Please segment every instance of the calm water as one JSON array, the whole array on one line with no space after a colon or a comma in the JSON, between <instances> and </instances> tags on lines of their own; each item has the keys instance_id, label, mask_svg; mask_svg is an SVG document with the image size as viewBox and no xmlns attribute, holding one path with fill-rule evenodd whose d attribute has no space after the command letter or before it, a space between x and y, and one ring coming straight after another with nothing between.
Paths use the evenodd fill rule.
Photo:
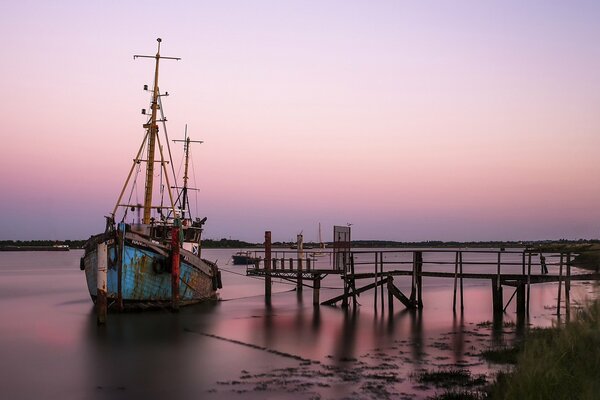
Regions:
<instances>
[{"instance_id":1,"label":"calm water","mask_svg":"<svg viewBox=\"0 0 600 400\"><path fill-rule=\"evenodd\" d=\"M515 329L510 323L495 329L481 322L491 320L491 290L487 281L465 282L465 313L461 316L452 314L452 280L424 278L424 308L422 313L405 312L397 302L393 315L386 310L374 309L373 292L366 292L359 299L361 306L356 310L345 311L338 307L312 307L312 290L307 287L301 295L293 291L294 286L281 282L274 282L272 306L267 308L262 297L264 281L243 276L246 267L228 265L233 250L205 250L203 257L220 262L224 286L220 302L184 308L177 314L164 311L119 315L110 313L107 326L98 328L79 262L82 252L0 252L0 395L6 399L118 399L147 398L211 399L398 398L422 398L444 390L420 385L414 377L415 372L460 366L490 376L496 369L476 356L481 350L498 343L509 343L516 339ZM549 326L556 310L556 284L533 285L530 324ZM329 277L322 282L321 300L338 295L341 285L340 277ZM594 289L590 284L573 287L572 299L581 299ZM516 320L514 300L504 318L505 323ZM396 278L395 283L408 293L408 278ZM507 287L504 297L505 303L513 292ZM479 271L484 267L468 267Z\"/></svg>"}]
</instances>

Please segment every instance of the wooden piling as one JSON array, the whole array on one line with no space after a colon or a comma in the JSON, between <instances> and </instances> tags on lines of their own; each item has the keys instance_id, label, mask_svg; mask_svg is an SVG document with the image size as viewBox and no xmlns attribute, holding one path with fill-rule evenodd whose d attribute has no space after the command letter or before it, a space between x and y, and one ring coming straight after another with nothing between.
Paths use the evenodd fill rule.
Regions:
<instances>
[{"instance_id":1,"label":"wooden piling","mask_svg":"<svg viewBox=\"0 0 600 400\"><path fill-rule=\"evenodd\" d=\"M315 274L317 275L314 275L313 284L313 305L318 306L320 302L320 283L321 279L319 274Z\"/></svg>"},{"instance_id":2,"label":"wooden piling","mask_svg":"<svg viewBox=\"0 0 600 400\"><path fill-rule=\"evenodd\" d=\"M528 316L530 313L530 299L531 279L531 265L532 255L530 251L528 255L527 270L527 286L526 307L526 312Z\"/></svg>"},{"instance_id":3,"label":"wooden piling","mask_svg":"<svg viewBox=\"0 0 600 400\"><path fill-rule=\"evenodd\" d=\"M503 292L501 284L499 282L499 277L495 277L491 279L492 283L492 296L493 310L494 316L502 315L503 311Z\"/></svg>"},{"instance_id":4,"label":"wooden piling","mask_svg":"<svg viewBox=\"0 0 600 400\"><path fill-rule=\"evenodd\" d=\"M380 275L381 277L385 276L382 274L384 273L383 268L383 253L381 252L379 253L380 271ZM381 298L381 311L383 314L384 310L384 285L383 287L382 285L380 294Z\"/></svg>"},{"instance_id":5,"label":"wooden piling","mask_svg":"<svg viewBox=\"0 0 600 400\"><path fill-rule=\"evenodd\" d=\"M417 279L416 283L417 287L417 308L423 308L422 293L422 273L423 259L421 251L415 252L415 257L417 273Z\"/></svg>"},{"instance_id":6,"label":"wooden piling","mask_svg":"<svg viewBox=\"0 0 600 400\"><path fill-rule=\"evenodd\" d=\"M563 260L564 254L562 253L560 254L559 269L558 292L557 301L557 316L560 316L561 312L561 304L562 284L563 264Z\"/></svg>"},{"instance_id":7,"label":"wooden piling","mask_svg":"<svg viewBox=\"0 0 600 400\"><path fill-rule=\"evenodd\" d=\"M303 288L302 276L303 264L304 253L303 248L303 235L299 234L298 236L297 234L297 252L298 262L297 285L297 292L301 292Z\"/></svg>"},{"instance_id":8,"label":"wooden piling","mask_svg":"<svg viewBox=\"0 0 600 400\"><path fill-rule=\"evenodd\" d=\"M392 276L388 274L387 281L388 303L388 307L390 316L390 318L393 313L394 304L393 303L393 296L391 288L392 285L393 287L393 276Z\"/></svg>"},{"instance_id":9,"label":"wooden piling","mask_svg":"<svg viewBox=\"0 0 600 400\"><path fill-rule=\"evenodd\" d=\"M271 231L265 231L265 240L264 244L265 248L265 301L270 305L271 299Z\"/></svg>"},{"instance_id":10,"label":"wooden piling","mask_svg":"<svg viewBox=\"0 0 600 400\"><path fill-rule=\"evenodd\" d=\"M570 316L570 300L571 266L571 253L567 253L566 260L566 267L565 290L565 312L568 319Z\"/></svg>"},{"instance_id":11,"label":"wooden piling","mask_svg":"<svg viewBox=\"0 0 600 400\"><path fill-rule=\"evenodd\" d=\"M526 310L526 305L525 307L526 302L525 300L526 298L525 283L521 282L519 283L518 283L516 288L517 302L517 318L520 320L524 319Z\"/></svg>"},{"instance_id":12,"label":"wooden piling","mask_svg":"<svg viewBox=\"0 0 600 400\"><path fill-rule=\"evenodd\" d=\"M106 324L107 310L107 280L108 258L107 243L99 243L97 246L97 291L96 302L97 324L102 325Z\"/></svg>"},{"instance_id":13,"label":"wooden piling","mask_svg":"<svg viewBox=\"0 0 600 400\"><path fill-rule=\"evenodd\" d=\"M463 254L461 250L459 253L459 264L460 284L460 293L461 313L464 309L464 300L463 279Z\"/></svg>"},{"instance_id":14,"label":"wooden piling","mask_svg":"<svg viewBox=\"0 0 600 400\"><path fill-rule=\"evenodd\" d=\"M455 267L454 276L453 295L453 311L456 311L456 306L457 290L458 270L458 252L456 252L455 255Z\"/></svg>"},{"instance_id":15,"label":"wooden piling","mask_svg":"<svg viewBox=\"0 0 600 400\"><path fill-rule=\"evenodd\" d=\"M172 234L171 239L171 259L172 263L171 268L171 309L176 312L179 308L179 290L180 268L180 250L179 231L179 227L174 226L171 231Z\"/></svg>"},{"instance_id":16,"label":"wooden piling","mask_svg":"<svg viewBox=\"0 0 600 400\"><path fill-rule=\"evenodd\" d=\"M378 279L378 261L379 253L375 252L375 256L374 269L375 267L374 276L374 283L377 283ZM378 306L378 289L377 284L374 289L374 308L375 312L377 312Z\"/></svg>"}]
</instances>

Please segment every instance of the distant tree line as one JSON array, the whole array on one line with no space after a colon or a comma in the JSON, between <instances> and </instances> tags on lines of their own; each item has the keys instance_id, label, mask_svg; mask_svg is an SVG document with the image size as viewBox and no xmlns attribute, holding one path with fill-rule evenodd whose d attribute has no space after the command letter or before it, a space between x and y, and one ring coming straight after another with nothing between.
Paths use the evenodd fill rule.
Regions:
<instances>
[{"instance_id":1,"label":"distant tree line","mask_svg":"<svg viewBox=\"0 0 600 400\"><path fill-rule=\"evenodd\" d=\"M582 239L574 240L560 239L558 240L522 241L468 241L464 242L456 241L439 241L435 240L431 241L407 242L380 240L355 240L351 242L351 248L406 248L419 247L440 248L447 247L496 248L505 248L526 247L557 244L564 245L599 244L600 240L596 239ZM30 246L34 247L41 246L68 245L70 249L77 249L82 248L87 240L1 240L0 247L7 247L18 246L23 247ZM204 239L201 245L205 248L248 248L261 247L263 243L253 243L240 240L223 238L221 239ZM293 242L272 242L273 247L290 247L296 244ZM304 247L318 248L320 243L310 242L305 242ZM329 242L325 244L329 248L333 247L333 243Z\"/></svg>"},{"instance_id":2,"label":"distant tree line","mask_svg":"<svg viewBox=\"0 0 600 400\"><path fill-rule=\"evenodd\" d=\"M30 247L62 245L66 245L73 249L83 248L86 240L24 240L26 241L18 240L4 240L0 242L0 247Z\"/></svg>"}]
</instances>

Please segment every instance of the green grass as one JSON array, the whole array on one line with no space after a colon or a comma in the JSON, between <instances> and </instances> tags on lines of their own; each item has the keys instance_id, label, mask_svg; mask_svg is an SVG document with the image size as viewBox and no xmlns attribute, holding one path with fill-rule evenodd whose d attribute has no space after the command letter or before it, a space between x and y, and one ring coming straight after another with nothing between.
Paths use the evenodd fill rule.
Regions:
<instances>
[{"instance_id":1,"label":"green grass","mask_svg":"<svg viewBox=\"0 0 600 400\"><path fill-rule=\"evenodd\" d=\"M518 357L518 362L512 374L500 374L491 392L491 399L600 399L600 300L590 304L584 309L578 311L574 321L559 329L533 329L524 342L522 352Z\"/></svg>"}]
</instances>

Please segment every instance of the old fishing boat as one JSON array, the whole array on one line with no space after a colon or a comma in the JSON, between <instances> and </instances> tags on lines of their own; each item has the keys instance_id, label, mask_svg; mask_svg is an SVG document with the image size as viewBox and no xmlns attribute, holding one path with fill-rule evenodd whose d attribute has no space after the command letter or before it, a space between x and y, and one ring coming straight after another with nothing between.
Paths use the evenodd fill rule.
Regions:
<instances>
[{"instance_id":1,"label":"old fishing boat","mask_svg":"<svg viewBox=\"0 0 600 400\"><path fill-rule=\"evenodd\" d=\"M201 257L201 234L206 218L193 218L189 210L188 191L188 174L190 144L196 142L187 137L182 141L184 145L185 163L183 186L177 186L173 163L165 159L163 145L170 150L161 99L169 93L160 93L158 81L159 62L164 59L180 60L178 58L160 56L161 39L157 39L158 49L155 56L135 56L155 59L154 86L151 90L145 84L144 89L152 92L149 117L144 124L145 135L112 213L107 217L105 231L92 237L86 242L84 255L81 260L81 269L85 271L89 292L98 309L122 309L168 306L175 308L179 306L216 298L217 291L221 286L220 273L217 265ZM143 162L146 167L143 205L124 201L127 188L132 195L136 188L136 180ZM155 185L155 174L161 178L161 185ZM159 135L159 122L162 127L163 143ZM153 195L157 203L158 194L162 197L159 204L153 203ZM160 170L156 171L154 166L159 166ZM121 218L117 221L117 211ZM145 109L141 114L148 115ZM170 163L172 171L167 168Z\"/></svg>"}]
</instances>

